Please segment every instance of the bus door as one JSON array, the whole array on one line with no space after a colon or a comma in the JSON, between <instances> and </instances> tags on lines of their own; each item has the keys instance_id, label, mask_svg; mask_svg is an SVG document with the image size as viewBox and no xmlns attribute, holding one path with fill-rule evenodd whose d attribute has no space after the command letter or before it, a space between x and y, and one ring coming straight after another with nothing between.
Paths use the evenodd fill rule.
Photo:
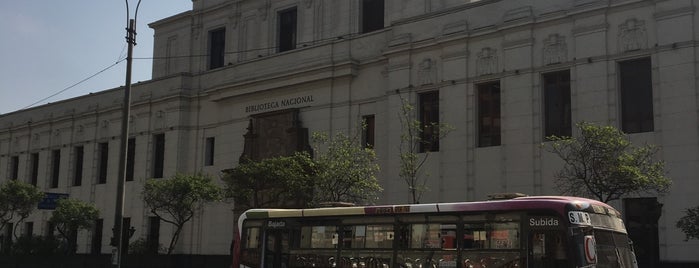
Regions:
<instances>
[{"instance_id":1,"label":"bus door","mask_svg":"<svg viewBox=\"0 0 699 268\"><path fill-rule=\"evenodd\" d=\"M559 217L551 216L530 216L528 220L529 229L528 242L528 267L547 268L555 268L572 267L568 257L567 239L564 227L564 223Z\"/></svg>"},{"instance_id":2,"label":"bus door","mask_svg":"<svg viewBox=\"0 0 699 268\"><path fill-rule=\"evenodd\" d=\"M283 221L268 221L264 235L263 242L264 240L263 249L264 254L261 267L270 268L285 268L289 267L289 255L290 251L289 240L289 229L286 228L286 223Z\"/></svg>"}]
</instances>

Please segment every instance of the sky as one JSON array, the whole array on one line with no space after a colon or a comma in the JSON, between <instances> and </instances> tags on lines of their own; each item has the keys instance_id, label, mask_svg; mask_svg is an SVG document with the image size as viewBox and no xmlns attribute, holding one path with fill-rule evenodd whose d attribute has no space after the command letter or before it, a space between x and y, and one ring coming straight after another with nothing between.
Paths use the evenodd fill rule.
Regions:
<instances>
[{"instance_id":1,"label":"sky","mask_svg":"<svg viewBox=\"0 0 699 268\"><path fill-rule=\"evenodd\" d=\"M4 19L0 26L0 115L45 104L118 87L125 85L126 61L117 62L127 56L126 31L127 19L126 2L129 2L130 18L134 18L135 8L139 0L23 0L17 1L1 0L0 5L0 18ZM191 0L142 0L137 13L137 44L134 48L134 58L151 58L153 51L153 30L148 27L149 23L191 10L192 6ZM151 76L151 60L139 59L133 61L132 70L132 83L149 80Z\"/></svg>"}]
</instances>

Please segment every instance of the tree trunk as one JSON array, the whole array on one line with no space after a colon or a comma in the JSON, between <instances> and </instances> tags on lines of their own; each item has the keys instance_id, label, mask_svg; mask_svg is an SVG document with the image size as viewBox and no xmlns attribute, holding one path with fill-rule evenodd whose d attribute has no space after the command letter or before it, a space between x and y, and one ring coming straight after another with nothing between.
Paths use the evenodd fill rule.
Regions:
<instances>
[{"instance_id":1,"label":"tree trunk","mask_svg":"<svg viewBox=\"0 0 699 268\"><path fill-rule=\"evenodd\" d=\"M170 255L173 250L175 245L177 242L183 226L183 224L179 224L175 226L176 228L176 230L171 240L168 248L167 255Z\"/></svg>"}]
</instances>

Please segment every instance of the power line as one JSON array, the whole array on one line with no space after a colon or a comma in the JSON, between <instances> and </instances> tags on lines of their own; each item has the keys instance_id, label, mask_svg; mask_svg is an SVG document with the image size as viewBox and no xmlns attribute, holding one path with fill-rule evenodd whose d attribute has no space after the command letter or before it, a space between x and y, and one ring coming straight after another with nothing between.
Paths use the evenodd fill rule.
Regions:
<instances>
[{"instance_id":1,"label":"power line","mask_svg":"<svg viewBox=\"0 0 699 268\"><path fill-rule=\"evenodd\" d=\"M309 45L313 45L327 42L335 40L343 40L346 38L352 38L360 33L349 33L351 34L342 35L330 38L328 38L299 43L297 44L297 48L301 47L302 48ZM210 56L210 54L199 54L195 55L188 55L174 56L152 57L134 57L133 59L143 60L162 59L186 58L205 57ZM223 53L228 55L261 51L275 50L279 48L279 46L274 46L270 47L254 48L250 49L233 51L227 51Z\"/></svg>"},{"instance_id":2,"label":"power line","mask_svg":"<svg viewBox=\"0 0 699 268\"><path fill-rule=\"evenodd\" d=\"M45 101L70 89L83 83L104 72L112 68L125 60L126 59L121 59L109 66L90 76L74 84L55 93L38 101L24 107L19 110L23 110L31 107L37 104Z\"/></svg>"},{"instance_id":3,"label":"power line","mask_svg":"<svg viewBox=\"0 0 699 268\"><path fill-rule=\"evenodd\" d=\"M124 53L127 47L127 44L123 44L125 45L123 46L121 51L117 59L117 61L124 59L125 56Z\"/></svg>"},{"instance_id":4,"label":"power line","mask_svg":"<svg viewBox=\"0 0 699 268\"><path fill-rule=\"evenodd\" d=\"M126 58L122 58L123 54L123 48L120 54L120 58L117 62L80 81L51 95L33 103L22 108L19 110L23 110L45 101L51 98L75 87L112 68L122 62L126 60ZM345 38L350 38L359 34L355 33L352 33L331 38L322 39L299 43L298 45L302 46L311 45L317 44L335 40L342 40ZM182 58L205 57L209 56L209 54L202 54L198 55L173 56L165 57L133 57L133 59L143 60L152 59L161 59ZM244 50L232 51L224 52L226 55L270 50L279 48L276 46L272 47L257 48Z\"/></svg>"}]
</instances>

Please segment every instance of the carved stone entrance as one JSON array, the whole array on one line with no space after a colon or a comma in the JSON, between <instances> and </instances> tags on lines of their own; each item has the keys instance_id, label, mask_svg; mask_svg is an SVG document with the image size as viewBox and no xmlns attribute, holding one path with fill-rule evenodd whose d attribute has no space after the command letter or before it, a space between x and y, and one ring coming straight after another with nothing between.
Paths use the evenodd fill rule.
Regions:
<instances>
[{"instance_id":1,"label":"carved stone entrance","mask_svg":"<svg viewBox=\"0 0 699 268\"><path fill-rule=\"evenodd\" d=\"M298 109L288 109L284 110L264 113L251 116L246 133L244 136L244 150L239 160L240 161L252 160L257 161L267 158L279 156L288 156L293 154L294 152L305 151L311 152L308 135L308 129L303 127L298 115L299 113Z\"/></svg>"}]
</instances>

